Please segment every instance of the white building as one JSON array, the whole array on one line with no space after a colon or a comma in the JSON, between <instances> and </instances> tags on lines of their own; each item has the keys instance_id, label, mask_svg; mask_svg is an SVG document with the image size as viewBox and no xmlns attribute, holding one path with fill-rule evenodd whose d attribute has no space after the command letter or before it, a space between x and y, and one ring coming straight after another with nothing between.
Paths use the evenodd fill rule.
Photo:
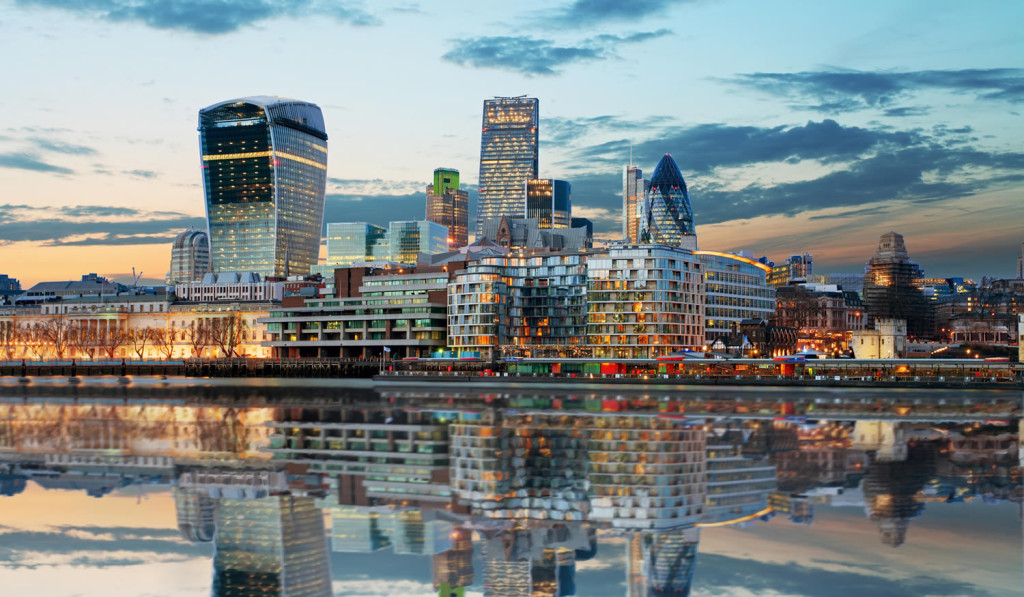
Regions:
<instances>
[{"instance_id":1,"label":"white building","mask_svg":"<svg viewBox=\"0 0 1024 597\"><path fill-rule=\"evenodd\" d=\"M201 281L178 284L175 288L175 294L181 301L196 302L229 301L281 301L284 294L284 282L262 282L258 273L247 273L227 272L218 274L208 273L203 276Z\"/></svg>"},{"instance_id":2,"label":"white building","mask_svg":"<svg viewBox=\"0 0 1024 597\"><path fill-rule=\"evenodd\" d=\"M907 320L881 318L876 320L874 330L856 330L852 332L850 344L856 359L890 359L905 358L907 353Z\"/></svg>"}]
</instances>

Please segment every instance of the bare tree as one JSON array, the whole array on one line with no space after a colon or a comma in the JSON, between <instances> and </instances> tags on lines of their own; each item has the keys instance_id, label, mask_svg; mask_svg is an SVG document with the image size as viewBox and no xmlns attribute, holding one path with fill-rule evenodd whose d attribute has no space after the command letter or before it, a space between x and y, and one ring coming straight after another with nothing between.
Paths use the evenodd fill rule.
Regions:
<instances>
[{"instance_id":1,"label":"bare tree","mask_svg":"<svg viewBox=\"0 0 1024 597\"><path fill-rule=\"evenodd\" d=\"M151 339L152 343L156 347L158 352L166 359L170 359L173 355L175 339L176 339L175 333L172 329L162 328L156 328L152 330Z\"/></svg>"},{"instance_id":2,"label":"bare tree","mask_svg":"<svg viewBox=\"0 0 1024 597\"><path fill-rule=\"evenodd\" d=\"M191 348L193 357L198 358L202 356L203 350L211 344L211 325L206 319L200 319L198 322L194 321L185 329L185 338Z\"/></svg>"},{"instance_id":3,"label":"bare tree","mask_svg":"<svg viewBox=\"0 0 1024 597\"><path fill-rule=\"evenodd\" d=\"M23 339L23 330L19 329L17 321L12 320L8 321L0 321L0 345L1 343L7 360L12 360L16 351L17 346Z\"/></svg>"},{"instance_id":4,"label":"bare tree","mask_svg":"<svg viewBox=\"0 0 1024 597\"><path fill-rule=\"evenodd\" d=\"M37 329L37 340L49 345L57 359L63 359L65 355L70 347L72 339L72 328L77 327L60 312L53 317L47 320Z\"/></svg>"},{"instance_id":5,"label":"bare tree","mask_svg":"<svg viewBox=\"0 0 1024 597\"><path fill-rule=\"evenodd\" d=\"M98 334L98 342L106 354L108 359L114 359L118 349L124 346L129 341L128 334L124 329L118 327L113 329L108 329L104 332Z\"/></svg>"},{"instance_id":6,"label":"bare tree","mask_svg":"<svg viewBox=\"0 0 1024 597\"><path fill-rule=\"evenodd\" d=\"M48 347L46 338L43 332L43 324L37 323L32 327L24 330L24 337L29 349L35 358L42 358Z\"/></svg>"},{"instance_id":7,"label":"bare tree","mask_svg":"<svg viewBox=\"0 0 1024 597\"><path fill-rule=\"evenodd\" d=\"M156 344L155 333L158 330L148 327L142 328L133 328L128 331L128 342L132 345L132 349L140 360L144 358L146 345L150 342Z\"/></svg>"},{"instance_id":8,"label":"bare tree","mask_svg":"<svg viewBox=\"0 0 1024 597\"><path fill-rule=\"evenodd\" d=\"M95 356L102 343L102 339L96 329L87 322L75 321L68 326L68 343L70 348L78 354L87 356L91 361Z\"/></svg>"},{"instance_id":9,"label":"bare tree","mask_svg":"<svg viewBox=\"0 0 1024 597\"><path fill-rule=\"evenodd\" d=\"M249 327L239 312L232 315L211 320L209 329L212 340L220 349L223 356L229 358L237 356L239 347Z\"/></svg>"}]
</instances>

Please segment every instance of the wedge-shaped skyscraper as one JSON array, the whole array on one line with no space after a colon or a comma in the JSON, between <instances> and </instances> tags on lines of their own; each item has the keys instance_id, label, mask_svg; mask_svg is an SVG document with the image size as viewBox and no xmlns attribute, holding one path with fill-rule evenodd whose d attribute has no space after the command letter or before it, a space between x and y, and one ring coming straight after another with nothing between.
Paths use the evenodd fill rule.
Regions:
<instances>
[{"instance_id":1,"label":"wedge-shaped skyscraper","mask_svg":"<svg viewBox=\"0 0 1024 597\"><path fill-rule=\"evenodd\" d=\"M524 218L524 182L538 178L538 147L539 99L523 97L499 97L484 101L479 182L478 216L476 230L477 237L481 236L486 220L503 217Z\"/></svg>"},{"instance_id":2,"label":"wedge-shaped skyscraper","mask_svg":"<svg viewBox=\"0 0 1024 597\"><path fill-rule=\"evenodd\" d=\"M657 165L647 186L641 219L641 242L676 246L688 244L684 241L695 236L693 216L685 182L677 164L669 154L665 154Z\"/></svg>"},{"instance_id":3,"label":"wedge-shaped skyscraper","mask_svg":"<svg viewBox=\"0 0 1024 597\"><path fill-rule=\"evenodd\" d=\"M217 272L237 271L258 273L265 277L307 273L317 263L323 219L327 156L327 136L320 108L312 103L270 96L256 96L220 102L199 111L199 127L212 269Z\"/></svg>"}]
</instances>

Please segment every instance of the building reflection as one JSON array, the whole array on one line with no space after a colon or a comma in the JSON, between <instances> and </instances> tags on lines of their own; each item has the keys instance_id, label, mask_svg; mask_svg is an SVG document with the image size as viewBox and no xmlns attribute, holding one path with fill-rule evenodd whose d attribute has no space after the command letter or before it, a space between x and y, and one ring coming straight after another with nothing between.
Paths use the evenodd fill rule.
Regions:
<instances>
[{"instance_id":1,"label":"building reflection","mask_svg":"<svg viewBox=\"0 0 1024 597\"><path fill-rule=\"evenodd\" d=\"M932 501L1022 501L1018 431L995 419L951 424L931 407L924 420L712 416L714 407L695 413L640 412L649 399L596 402L570 396L536 403L517 397L515 409L498 395L478 396L459 404L443 397L267 402L213 401L200 405L86 401L0 402L0 496L18 496L32 483L44 488L75 490L94 497L154 485L172 488L180 536L193 543L209 543L214 550L213 591L215 595L331 595L330 555L389 552L423 558L438 596L463 596L471 588L488 596L577 595L577 565L596 556L600 541L625 541L628 596L686 595L701 580L696 568L700 535L722 527L780 523L813 524L817 508L852 506L864 509L867 524L877 525L883 543L896 547L908 540L908 527Z\"/></svg>"}]
</instances>

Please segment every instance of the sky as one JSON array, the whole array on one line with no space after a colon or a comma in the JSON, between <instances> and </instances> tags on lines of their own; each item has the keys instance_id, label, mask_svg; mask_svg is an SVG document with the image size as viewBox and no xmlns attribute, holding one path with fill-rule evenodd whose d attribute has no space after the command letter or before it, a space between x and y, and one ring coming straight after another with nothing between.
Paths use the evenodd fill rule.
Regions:
<instances>
[{"instance_id":1,"label":"sky","mask_svg":"<svg viewBox=\"0 0 1024 597\"><path fill-rule=\"evenodd\" d=\"M905 595L983 597L1015 594L1021 583L1021 528L1014 503L988 505L976 501L956 504L928 503L922 516L911 521L905 544L895 549L882 544L878 528L860 507L816 507L814 525L795 525L778 516L767 523L702 530L693 587L694 597L810 597L818 595L896 597ZM31 482L21 495L0 498L0 585L12 594L46 597L136 597L140 595L170 597L209 595L212 572L212 546L185 543L177 530L173 498L167 488L121 489L99 499L87 497L83 491L45 490ZM430 560L422 556L398 555L386 550L370 554L330 553L335 595L347 597L436 596L432 589ZM625 593L625 546L622 538L601 534L596 559L577 563L577 595L617 597ZM477 559L475 585L466 597L481 597L482 567Z\"/></svg>"},{"instance_id":2,"label":"sky","mask_svg":"<svg viewBox=\"0 0 1024 597\"><path fill-rule=\"evenodd\" d=\"M187 226L205 227L197 126L197 110L226 99L262 94L299 98L321 105L330 139L325 222L424 218L426 186L435 167L456 167L475 204L483 99L526 94L540 99L540 177L570 180L574 215L593 219L598 237L620 236L622 169L631 160L649 175L662 154L672 153L688 184L701 249L747 251L781 261L791 254L811 252L818 272L860 272L884 232L903 233L908 250L929 277L1013 275L1024 237L1024 36L1024 3L1008 1L763 2L756 0L523 0L519 2L260 0L0 0L0 47L5 59L0 107L0 271L29 284L95 273L117 278L141 271L143 279L162 279L168 269L171 239Z\"/></svg>"}]
</instances>

